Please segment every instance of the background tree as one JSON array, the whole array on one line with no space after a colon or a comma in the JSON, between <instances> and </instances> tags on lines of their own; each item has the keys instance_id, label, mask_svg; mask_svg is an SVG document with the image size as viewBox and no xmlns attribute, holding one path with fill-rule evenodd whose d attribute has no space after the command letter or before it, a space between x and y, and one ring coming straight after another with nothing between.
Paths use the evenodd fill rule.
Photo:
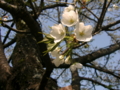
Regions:
<instances>
[{"instance_id":1,"label":"background tree","mask_svg":"<svg viewBox=\"0 0 120 90\"><path fill-rule=\"evenodd\" d=\"M1 74L0 81L0 90L58 90L59 81L62 76L64 80L67 84L69 82L74 90L96 90L96 86L101 86L107 89L112 90L116 90L120 89L120 76L119 72L120 64L119 66L120 58L113 58L118 56L120 45L119 39L120 37L120 31L119 33L120 27L119 9L120 1L118 0L60 0L20 0L0 0L0 21L1 25L0 30L1 31L0 38L0 76ZM62 13L64 8L68 6L69 4L73 5L78 10L79 18L79 22L83 22L87 25L92 25L94 29L92 34L93 38L91 42L80 42L76 40L77 44L71 48L64 48L63 53L71 49L72 51L71 55L72 59L72 63L70 65L64 63L57 67L52 63L53 59L49 53L46 54L42 53L48 50L46 43L37 43L43 40L44 36L43 33L50 33L52 24L56 24L61 23L61 19ZM70 73L69 67L73 62L78 62L82 64L84 68L79 69L74 72ZM105 40L98 41L97 35ZM110 40L106 46L105 44L106 40ZM100 45L96 46L95 47L96 43L103 43ZM70 42L64 42L65 45ZM103 44L103 47L99 47ZM4 53L5 50L5 55Z\"/></svg>"}]
</instances>

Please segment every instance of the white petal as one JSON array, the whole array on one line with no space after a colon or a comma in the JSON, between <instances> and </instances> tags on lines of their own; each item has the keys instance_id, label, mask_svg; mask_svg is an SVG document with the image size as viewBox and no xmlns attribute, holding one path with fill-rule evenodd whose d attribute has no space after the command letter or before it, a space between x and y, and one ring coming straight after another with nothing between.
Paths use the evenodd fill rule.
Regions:
<instances>
[{"instance_id":1,"label":"white petal","mask_svg":"<svg viewBox=\"0 0 120 90\"><path fill-rule=\"evenodd\" d=\"M58 57L51 62L54 63L57 68L59 65L64 63L64 60L60 60Z\"/></svg>"},{"instance_id":2,"label":"white petal","mask_svg":"<svg viewBox=\"0 0 120 90\"><path fill-rule=\"evenodd\" d=\"M59 61L55 59L55 60L52 61L52 63L54 63L57 68L60 64Z\"/></svg>"},{"instance_id":3,"label":"white petal","mask_svg":"<svg viewBox=\"0 0 120 90\"><path fill-rule=\"evenodd\" d=\"M71 12L67 12L63 13L61 22L64 26L65 25L69 27L74 25L79 21L78 16L78 14L74 11L69 11Z\"/></svg>"},{"instance_id":4,"label":"white petal","mask_svg":"<svg viewBox=\"0 0 120 90\"><path fill-rule=\"evenodd\" d=\"M65 64L70 64L71 63L70 58L70 56L68 56L65 60Z\"/></svg>"},{"instance_id":5,"label":"white petal","mask_svg":"<svg viewBox=\"0 0 120 90\"><path fill-rule=\"evenodd\" d=\"M53 57L57 57L61 54L59 54L60 48L58 47L56 47L55 50L51 51L50 53Z\"/></svg>"},{"instance_id":6,"label":"white petal","mask_svg":"<svg viewBox=\"0 0 120 90\"><path fill-rule=\"evenodd\" d=\"M75 30L74 29L75 36L78 41L82 41L87 42L91 40L92 39L92 35L93 27L90 25L86 26L85 27L83 22L79 22L81 23L77 24ZM82 34L82 35L81 36L81 34Z\"/></svg>"},{"instance_id":7,"label":"white petal","mask_svg":"<svg viewBox=\"0 0 120 90\"><path fill-rule=\"evenodd\" d=\"M74 8L72 5L70 5L64 9L64 12L68 12L75 9Z\"/></svg>"},{"instance_id":8,"label":"white petal","mask_svg":"<svg viewBox=\"0 0 120 90\"><path fill-rule=\"evenodd\" d=\"M58 27L54 26L52 26L52 30L51 30L50 34L53 38L57 38L55 37L59 35L58 31Z\"/></svg>"},{"instance_id":9,"label":"white petal","mask_svg":"<svg viewBox=\"0 0 120 90\"><path fill-rule=\"evenodd\" d=\"M91 39L91 37L90 40L88 39L90 38L86 38L86 36L81 36L77 34L76 35L76 39L79 41L84 41L85 42L92 40Z\"/></svg>"},{"instance_id":10,"label":"white petal","mask_svg":"<svg viewBox=\"0 0 120 90\"><path fill-rule=\"evenodd\" d=\"M59 58L59 59L63 59L64 57L64 55L60 55Z\"/></svg>"},{"instance_id":11,"label":"white petal","mask_svg":"<svg viewBox=\"0 0 120 90\"><path fill-rule=\"evenodd\" d=\"M81 69L83 65L80 63L76 63L75 66L76 64L76 68L80 68Z\"/></svg>"},{"instance_id":12,"label":"white petal","mask_svg":"<svg viewBox=\"0 0 120 90\"><path fill-rule=\"evenodd\" d=\"M50 34L54 39L54 41L55 43L59 42L64 38L66 34L64 26L61 24L57 24L59 25L52 26L52 30L51 30Z\"/></svg>"},{"instance_id":13,"label":"white petal","mask_svg":"<svg viewBox=\"0 0 120 90\"><path fill-rule=\"evenodd\" d=\"M55 51L51 51L53 52L50 52L53 57L55 57L59 56L59 53Z\"/></svg>"},{"instance_id":14,"label":"white petal","mask_svg":"<svg viewBox=\"0 0 120 90\"><path fill-rule=\"evenodd\" d=\"M79 24L79 31L83 31L85 28L84 24L85 23L81 22Z\"/></svg>"},{"instance_id":15,"label":"white petal","mask_svg":"<svg viewBox=\"0 0 120 90\"><path fill-rule=\"evenodd\" d=\"M70 69L73 73L76 69L76 68L74 64L70 66Z\"/></svg>"},{"instance_id":16,"label":"white petal","mask_svg":"<svg viewBox=\"0 0 120 90\"><path fill-rule=\"evenodd\" d=\"M91 25L87 25L86 27L85 25L85 31L86 35L88 35L92 34L93 28Z\"/></svg>"},{"instance_id":17,"label":"white petal","mask_svg":"<svg viewBox=\"0 0 120 90\"><path fill-rule=\"evenodd\" d=\"M54 43L57 43L61 41L61 37L60 39L56 39L55 38Z\"/></svg>"},{"instance_id":18,"label":"white petal","mask_svg":"<svg viewBox=\"0 0 120 90\"><path fill-rule=\"evenodd\" d=\"M92 38L92 36L88 36L90 37L86 37L84 41L85 42L87 42L91 40Z\"/></svg>"},{"instance_id":19,"label":"white petal","mask_svg":"<svg viewBox=\"0 0 120 90\"><path fill-rule=\"evenodd\" d=\"M116 10L120 9L118 8L120 7L115 4L113 4L113 8Z\"/></svg>"}]
</instances>

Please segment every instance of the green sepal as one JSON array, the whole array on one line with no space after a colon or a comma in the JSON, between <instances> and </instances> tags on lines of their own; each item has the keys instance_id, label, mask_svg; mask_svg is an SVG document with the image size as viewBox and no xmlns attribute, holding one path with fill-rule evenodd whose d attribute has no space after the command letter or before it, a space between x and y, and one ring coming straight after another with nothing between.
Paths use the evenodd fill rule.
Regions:
<instances>
[{"instance_id":1,"label":"green sepal","mask_svg":"<svg viewBox=\"0 0 120 90\"><path fill-rule=\"evenodd\" d=\"M49 39L53 39L53 37L49 34L48 34L41 32L37 32L40 34L46 35L44 36Z\"/></svg>"},{"instance_id":2,"label":"green sepal","mask_svg":"<svg viewBox=\"0 0 120 90\"><path fill-rule=\"evenodd\" d=\"M73 41L74 38L70 36L65 36L65 39L68 39L69 41Z\"/></svg>"},{"instance_id":3,"label":"green sepal","mask_svg":"<svg viewBox=\"0 0 120 90\"><path fill-rule=\"evenodd\" d=\"M45 43L49 40L46 38L44 38L44 39L38 42L39 43Z\"/></svg>"},{"instance_id":4,"label":"green sepal","mask_svg":"<svg viewBox=\"0 0 120 90\"><path fill-rule=\"evenodd\" d=\"M45 56L48 52L49 52L54 50L60 43L61 42L57 42L59 43L49 44L48 48L49 49L43 52Z\"/></svg>"}]
</instances>

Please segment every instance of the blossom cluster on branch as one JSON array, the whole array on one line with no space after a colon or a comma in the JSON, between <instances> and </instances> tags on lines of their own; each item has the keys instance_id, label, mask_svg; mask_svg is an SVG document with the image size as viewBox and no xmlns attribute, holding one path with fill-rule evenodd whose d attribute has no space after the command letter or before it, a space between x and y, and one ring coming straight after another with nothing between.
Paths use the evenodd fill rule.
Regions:
<instances>
[{"instance_id":1,"label":"blossom cluster on branch","mask_svg":"<svg viewBox=\"0 0 120 90\"><path fill-rule=\"evenodd\" d=\"M57 67L64 63L67 64L71 64L70 68L72 72L73 71L74 71L78 68L82 68L82 64L75 62L77 63L73 63L72 60L72 49L74 46L79 44L79 42L87 42L91 40L92 39L92 35L93 27L90 25L85 26L83 22L79 22L79 16L77 10L71 5L70 5L64 9L62 16L61 23L59 24L57 24L51 27L52 30L51 30L50 34L45 34L46 37L41 42L47 43L48 45L48 51L46 51L47 53L50 52L51 56L55 59L51 62L54 63L56 67ZM60 43L64 41L66 44L66 48L69 48L65 51L64 49L63 51L61 46L60 48ZM74 28L71 32L69 29L70 27Z\"/></svg>"}]
</instances>

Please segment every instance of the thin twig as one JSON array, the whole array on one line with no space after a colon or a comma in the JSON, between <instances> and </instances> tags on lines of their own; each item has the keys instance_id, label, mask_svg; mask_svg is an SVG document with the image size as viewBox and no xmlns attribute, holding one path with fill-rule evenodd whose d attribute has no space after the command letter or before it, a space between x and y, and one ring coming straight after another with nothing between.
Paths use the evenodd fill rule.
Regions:
<instances>
[{"instance_id":1,"label":"thin twig","mask_svg":"<svg viewBox=\"0 0 120 90\"><path fill-rule=\"evenodd\" d=\"M89 9L79 0L79 3L83 5L92 15L98 19L100 19Z\"/></svg>"},{"instance_id":2,"label":"thin twig","mask_svg":"<svg viewBox=\"0 0 120 90\"><path fill-rule=\"evenodd\" d=\"M27 32L26 30L18 30L11 27L4 23L2 23L2 26L14 31L18 33L29 33L31 32Z\"/></svg>"},{"instance_id":3,"label":"thin twig","mask_svg":"<svg viewBox=\"0 0 120 90\"><path fill-rule=\"evenodd\" d=\"M46 0L50 2L61 3L74 5L74 3L62 2L56 1Z\"/></svg>"}]
</instances>

